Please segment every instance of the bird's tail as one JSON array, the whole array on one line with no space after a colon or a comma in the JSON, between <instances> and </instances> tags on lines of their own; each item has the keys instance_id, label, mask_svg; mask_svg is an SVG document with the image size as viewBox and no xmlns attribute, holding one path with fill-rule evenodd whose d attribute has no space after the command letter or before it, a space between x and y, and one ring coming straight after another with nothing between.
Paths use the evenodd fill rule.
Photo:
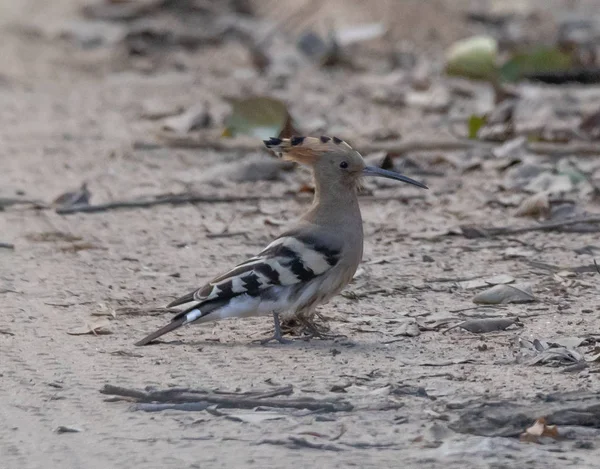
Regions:
<instances>
[{"instance_id":1,"label":"bird's tail","mask_svg":"<svg viewBox=\"0 0 600 469\"><path fill-rule=\"evenodd\" d=\"M140 346L146 345L165 334L166 334L184 325L192 322L207 314L202 312L197 305L196 305L176 315L170 323L150 334L133 345Z\"/></svg>"}]
</instances>

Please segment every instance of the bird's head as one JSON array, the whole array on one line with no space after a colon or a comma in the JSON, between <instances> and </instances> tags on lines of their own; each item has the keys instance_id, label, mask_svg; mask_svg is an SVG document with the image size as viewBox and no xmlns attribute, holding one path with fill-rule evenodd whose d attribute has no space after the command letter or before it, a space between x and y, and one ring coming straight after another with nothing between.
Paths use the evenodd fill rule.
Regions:
<instances>
[{"instance_id":1,"label":"bird's head","mask_svg":"<svg viewBox=\"0 0 600 469\"><path fill-rule=\"evenodd\" d=\"M293 137L289 139L272 138L264 141L266 147L277 153L283 159L297 162L312 167L317 182L334 184L339 183L353 187L357 186L362 176L372 176L389 178L415 185L427 189L425 185L421 183L396 172L390 171L374 166L368 166L359 152L355 150L343 140L333 137L322 136L318 138L310 137Z\"/></svg>"}]
</instances>

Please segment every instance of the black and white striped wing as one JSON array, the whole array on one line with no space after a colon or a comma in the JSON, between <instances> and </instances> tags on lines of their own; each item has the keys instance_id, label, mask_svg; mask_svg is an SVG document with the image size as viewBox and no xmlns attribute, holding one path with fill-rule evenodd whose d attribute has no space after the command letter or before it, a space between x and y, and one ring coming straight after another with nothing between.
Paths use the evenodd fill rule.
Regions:
<instances>
[{"instance_id":1,"label":"black and white striped wing","mask_svg":"<svg viewBox=\"0 0 600 469\"><path fill-rule=\"evenodd\" d=\"M318 231L313 228L295 230L285 233L270 244L256 256L238 265L231 270L217 277L203 287L170 303L168 307L176 306L193 301L202 302L217 300L226 300L242 294L256 296L260 294L262 290L275 286L287 286L309 281L324 274L338 263L342 252L343 241L332 235Z\"/></svg>"}]
</instances>

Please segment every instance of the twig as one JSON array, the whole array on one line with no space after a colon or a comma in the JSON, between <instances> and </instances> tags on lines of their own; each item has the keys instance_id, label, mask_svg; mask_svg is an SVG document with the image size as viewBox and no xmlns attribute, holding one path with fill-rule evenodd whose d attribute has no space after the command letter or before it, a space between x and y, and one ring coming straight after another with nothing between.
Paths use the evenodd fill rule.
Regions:
<instances>
[{"instance_id":1,"label":"twig","mask_svg":"<svg viewBox=\"0 0 600 469\"><path fill-rule=\"evenodd\" d=\"M534 153L556 157L575 155L600 155L600 147L596 144L584 142L575 142L564 144L560 144L545 142L531 142L526 145L527 150Z\"/></svg>"},{"instance_id":2,"label":"twig","mask_svg":"<svg viewBox=\"0 0 600 469\"><path fill-rule=\"evenodd\" d=\"M553 272L568 271L576 273L591 273L596 271L597 269L596 265L591 264L587 265L577 266L554 265L532 260L526 259L522 259L522 261L528 264L532 267Z\"/></svg>"},{"instance_id":3,"label":"twig","mask_svg":"<svg viewBox=\"0 0 600 469\"><path fill-rule=\"evenodd\" d=\"M115 309L115 313L120 316L135 315L147 315L152 316L165 314L169 313L174 314L178 312L178 310L161 307L120 307Z\"/></svg>"},{"instance_id":4,"label":"twig","mask_svg":"<svg viewBox=\"0 0 600 469\"><path fill-rule=\"evenodd\" d=\"M142 403L136 404L132 406L132 410L136 410L148 412L160 412L166 410L191 411L194 412L206 410L206 409L214 404L204 401L198 402L192 402L175 404L159 403Z\"/></svg>"},{"instance_id":5,"label":"twig","mask_svg":"<svg viewBox=\"0 0 600 469\"><path fill-rule=\"evenodd\" d=\"M103 394L134 398L135 399L144 399L148 394L146 392L122 387L118 386L110 385L107 384L99 391Z\"/></svg>"},{"instance_id":6,"label":"twig","mask_svg":"<svg viewBox=\"0 0 600 469\"><path fill-rule=\"evenodd\" d=\"M242 231L244 232L232 232L212 233L208 233L207 232L206 237L210 239L221 238L227 238L241 236L247 237L248 236L248 232Z\"/></svg>"},{"instance_id":7,"label":"twig","mask_svg":"<svg viewBox=\"0 0 600 469\"><path fill-rule=\"evenodd\" d=\"M444 360L436 362L412 362L404 361L404 365L410 366L433 367L439 367L456 365L461 364L482 364L482 362L477 362L476 360L469 358L465 358L463 359L456 359Z\"/></svg>"},{"instance_id":8,"label":"twig","mask_svg":"<svg viewBox=\"0 0 600 469\"><path fill-rule=\"evenodd\" d=\"M334 444L326 443L316 443L310 442L303 438L292 436L290 436L286 439L262 439L255 443L256 445L269 444L274 445L285 446L292 449L305 448L318 449L332 451L341 451L344 449Z\"/></svg>"},{"instance_id":9,"label":"twig","mask_svg":"<svg viewBox=\"0 0 600 469\"><path fill-rule=\"evenodd\" d=\"M63 215L75 213L90 213L101 212L123 208L143 208L167 204L178 205L190 203L220 203L243 202L253 202L261 200L284 200L290 198L285 196L233 196L223 197L207 196L189 192L178 194L163 194L155 196L153 198L124 201L116 201L103 204L93 205L79 205L57 208L56 212Z\"/></svg>"},{"instance_id":10,"label":"twig","mask_svg":"<svg viewBox=\"0 0 600 469\"><path fill-rule=\"evenodd\" d=\"M365 152L386 151L394 154L401 155L405 153L423 151L454 151L467 150L473 148L493 148L499 145L496 143L477 140L459 139L454 140L426 141L399 141L366 143L362 145L355 145L360 151ZM600 155L600 146L592 143L582 142L574 142L566 144L559 144L543 142L530 142L525 146L529 152L533 153L558 157L573 155Z\"/></svg>"},{"instance_id":11,"label":"twig","mask_svg":"<svg viewBox=\"0 0 600 469\"><path fill-rule=\"evenodd\" d=\"M583 176L585 180L591 187L593 191L592 194L592 199L596 199L600 197L600 187L593 179L592 175L587 172L583 170L577 162L570 158L569 164L577 170ZM557 202L552 201L555 203Z\"/></svg>"},{"instance_id":12,"label":"twig","mask_svg":"<svg viewBox=\"0 0 600 469\"><path fill-rule=\"evenodd\" d=\"M467 150L473 148L493 148L499 145L498 143L470 139L429 140L416 140L377 142L352 142L353 146L361 152L368 152L385 151L397 155L413 152L436 151L454 151ZM213 149L217 151L241 151L245 152L258 151L267 151L259 140L247 137L224 138L219 134L212 132L202 132L185 135L178 135L172 132L159 131L157 136L161 142L170 147ZM600 155L600 146L586 142L573 142L565 144L559 144L544 142L530 142L526 144L527 150L533 153L557 157L573 155Z\"/></svg>"},{"instance_id":13,"label":"twig","mask_svg":"<svg viewBox=\"0 0 600 469\"><path fill-rule=\"evenodd\" d=\"M452 151L465 150L477 147L492 148L497 145L491 143L474 140L458 140L452 139L450 140L438 140L408 141L371 142L359 143L354 145L358 150L365 153L383 151L396 155L400 155L411 152L426 151Z\"/></svg>"},{"instance_id":14,"label":"twig","mask_svg":"<svg viewBox=\"0 0 600 469\"><path fill-rule=\"evenodd\" d=\"M15 248L14 244L8 243L0 242L0 248L9 249L13 249Z\"/></svg>"},{"instance_id":15,"label":"twig","mask_svg":"<svg viewBox=\"0 0 600 469\"><path fill-rule=\"evenodd\" d=\"M0 197L0 209L14 205L32 205L36 208L44 208L48 206L45 203L37 200L29 199L25 199L5 197Z\"/></svg>"},{"instance_id":16,"label":"twig","mask_svg":"<svg viewBox=\"0 0 600 469\"><path fill-rule=\"evenodd\" d=\"M555 222L550 222L522 227L512 227L514 226L488 228L470 227L464 227L471 236L475 233L483 237L510 235L536 231L546 231L559 230L562 228L578 224L585 224L600 223L600 215L574 218Z\"/></svg>"},{"instance_id":17,"label":"twig","mask_svg":"<svg viewBox=\"0 0 600 469\"><path fill-rule=\"evenodd\" d=\"M258 139L244 137L224 138L217 134L209 132L201 132L179 135L172 132L158 131L157 136L161 142L170 147L193 148L201 148L219 151L242 151L246 152L267 150ZM417 151L443 151L464 150L476 147L495 147L493 143L465 139L461 140L448 140L432 141L428 140L418 141L365 142L353 142L354 147L363 152L385 151L399 155L405 153Z\"/></svg>"},{"instance_id":18,"label":"twig","mask_svg":"<svg viewBox=\"0 0 600 469\"><path fill-rule=\"evenodd\" d=\"M199 132L182 135L172 132L160 130L156 134L159 140L166 146L177 148L190 148L211 149L217 151L241 151L245 152L260 151L268 151L259 139L255 138L245 137L225 138L220 135L213 132Z\"/></svg>"},{"instance_id":19,"label":"twig","mask_svg":"<svg viewBox=\"0 0 600 469\"><path fill-rule=\"evenodd\" d=\"M345 425L343 423L338 434L330 438L330 441L335 441L339 439L346 433L347 429Z\"/></svg>"},{"instance_id":20,"label":"twig","mask_svg":"<svg viewBox=\"0 0 600 469\"><path fill-rule=\"evenodd\" d=\"M388 345L396 342L405 341L407 340L407 337L405 336L403 337L402 337L381 342L382 345Z\"/></svg>"},{"instance_id":21,"label":"twig","mask_svg":"<svg viewBox=\"0 0 600 469\"><path fill-rule=\"evenodd\" d=\"M349 411L354 408L350 403L337 399L324 399L320 400L311 398L285 399L273 399L273 397L281 395L288 395L293 392L293 388L289 386L261 393L226 393L220 394L203 390L180 388L147 392L110 385L105 385L100 392L106 394L132 397L142 403L162 403L171 406L175 404L194 404L200 411L211 405L217 405L227 408L241 408L248 409L259 407L290 408L329 412ZM174 407L138 406L139 410L161 410Z\"/></svg>"}]
</instances>

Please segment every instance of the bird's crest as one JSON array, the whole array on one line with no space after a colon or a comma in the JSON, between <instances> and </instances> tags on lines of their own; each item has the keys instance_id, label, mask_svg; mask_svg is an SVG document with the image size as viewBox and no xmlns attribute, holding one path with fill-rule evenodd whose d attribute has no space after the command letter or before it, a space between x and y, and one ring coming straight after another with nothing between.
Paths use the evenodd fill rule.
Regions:
<instances>
[{"instance_id":1,"label":"bird's crest","mask_svg":"<svg viewBox=\"0 0 600 469\"><path fill-rule=\"evenodd\" d=\"M336 137L320 136L322 137L309 137L295 136L289 139L271 138L268 140L264 140L265 146L276 153L284 159L306 164L311 164L315 163L319 156L326 152L345 152L352 151L352 147L344 141Z\"/></svg>"}]
</instances>

